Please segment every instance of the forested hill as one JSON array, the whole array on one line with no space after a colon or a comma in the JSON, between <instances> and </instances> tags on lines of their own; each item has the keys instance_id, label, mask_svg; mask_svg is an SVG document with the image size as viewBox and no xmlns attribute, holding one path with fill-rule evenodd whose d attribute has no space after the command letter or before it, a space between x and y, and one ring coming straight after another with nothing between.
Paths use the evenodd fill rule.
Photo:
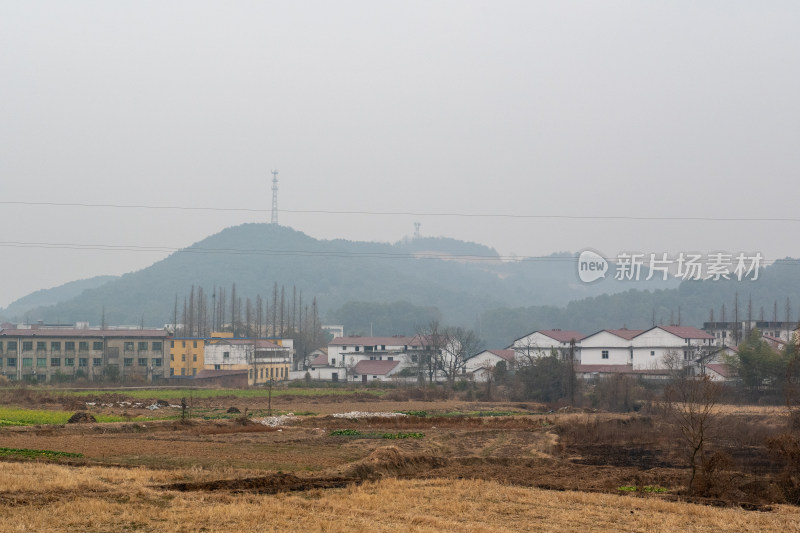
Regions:
<instances>
[{"instance_id":1,"label":"forested hill","mask_svg":"<svg viewBox=\"0 0 800 533\"><path fill-rule=\"evenodd\" d=\"M182 299L194 285L210 294L214 287L230 288L233 283L242 297L271 296L274 283L302 291L307 300L316 296L322 316L350 302L382 303L404 301L419 306L437 308L447 323L472 325L482 313L495 308L540 305L562 306L575 299L636 287L676 286L677 282L618 283L608 279L596 284L582 284L577 280L574 254L561 254L548 257L509 262L501 261L496 252L486 246L444 238L406 239L395 244L338 240L319 240L287 227L267 224L247 224L228 228L139 271L122 276L56 304L26 311L29 320L64 323L83 321L99 324L104 309L106 323L159 326L172 321L175 295Z\"/></svg>"},{"instance_id":2,"label":"forested hill","mask_svg":"<svg viewBox=\"0 0 800 533\"><path fill-rule=\"evenodd\" d=\"M488 311L481 316L479 328L488 345L493 348L505 346L515 339L535 330L557 328L575 330L588 334L607 328L619 328L640 329L663 324L678 323L699 327L713 315L715 321L723 321L723 305L726 320L733 321L736 314L735 306L738 299L738 319L745 320L750 316L754 320L800 321L800 261L787 258L776 262L762 270L757 280L685 281L676 289L647 291L635 290L597 296L571 302L565 306L529 306L500 308Z\"/></svg>"}]
</instances>

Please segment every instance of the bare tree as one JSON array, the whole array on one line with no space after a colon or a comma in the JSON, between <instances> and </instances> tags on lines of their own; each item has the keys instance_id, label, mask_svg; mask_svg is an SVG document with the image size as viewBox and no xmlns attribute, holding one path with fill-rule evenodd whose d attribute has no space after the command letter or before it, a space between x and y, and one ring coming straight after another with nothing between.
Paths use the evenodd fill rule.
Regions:
<instances>
[{"instance_id":1,"label":"bare tree","mask_svg":"<svg viewBox=\"0 0 800 533\"><path fill-rule=\"evenodd\" d=\"M436 319L432 319L428 324L416 328L417 330L416 340L419 346L419 351L417 365L418 377L422 382L426 373L430 384L434 381L437 371L441 367L440 359L444 348L448 342L446 331Z\"/></svg>"},{"instance_id":2,"label":"bare tree","mask_svg":"<svg viewBox=\"0 0 800 533\"><path fill-rule=\"evenodd\" d=\"M687 486L687 490L689 494L693 493L698 464L705 470L705 451L709 437L709 433L714 423L717 410L717 405L723 390L721 385L711 380L709 376L704 376L699 379L688 378L684 376L673 380L665 389L664 393L668 412L672 421L679 429L683 442L686 447L686 456L691 471Z\"/></svg>"},{"instance_id":3,"label":"bare tree","mask_svg":"<svg viewBox=\"0 0 800 533\"><path fill-rule=\"evenodd\" d=\"M439 368L447 379L448 383L452 386L458 376L463 374L468 359L479 351L482 345L482 342L474 331L459 327L453 328L444 328L443 335L441 353L439 360Z\"/></svg>"}]
</instances>

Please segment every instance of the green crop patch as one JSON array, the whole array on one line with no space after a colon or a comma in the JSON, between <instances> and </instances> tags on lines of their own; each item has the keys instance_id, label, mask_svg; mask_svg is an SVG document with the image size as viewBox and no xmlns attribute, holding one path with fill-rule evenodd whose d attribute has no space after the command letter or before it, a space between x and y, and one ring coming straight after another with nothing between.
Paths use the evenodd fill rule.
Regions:
<instances>
[{"instance_id":1,"label":"green crop patch","mask_svg":"<svg viewBox=\"0 0 800 533\"><path fill-rule=\"evenodd\" d=\"M424 433L412 432L384 433L363 433L354 429L340 429L331 431L330 436L340 436L370 439L388 439L392 440L401 439L420 439L424 437Z\"/></svg>"},{"instance_id":2,"label":"green crop patch","mask_svg":"<svg viewBox=\"0 0 800 533\"><path fill-rule=\"evenodd\" d=\"M78 458L83 457L83 454L77 453L46 450L19 449L15 448L0 448L0 457L11 457L36 458L46 458L50 459L65 458Z\"/></svg>"}]
</instances>

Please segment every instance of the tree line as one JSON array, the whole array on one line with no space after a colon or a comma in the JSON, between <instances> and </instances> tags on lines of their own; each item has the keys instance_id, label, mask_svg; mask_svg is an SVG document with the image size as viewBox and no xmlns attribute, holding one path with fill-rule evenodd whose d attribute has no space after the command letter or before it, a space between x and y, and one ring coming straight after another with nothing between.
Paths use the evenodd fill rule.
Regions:
<instances>
[{"instance_id":1,"label":"tree line","mask_svg":"<svg viewBox=\"0 0 800 533\"><path fill-rule=\"evenodd\" d=\"M286 287L275 282L270 295L243 295L237 290L236 283L232 283L229 290L221 286L214 286L210 292L201 286L191 286L189 294L184 296L181 307L176 293L172 318L175 337L209 337L214 332L229 332L236 338L293 338L296 357L304 361L310 352L324 345L328 339L321 326L316 296L309 301L295 285L291 286L291 294L287 294Z\"/></svg>"}]
</instances>

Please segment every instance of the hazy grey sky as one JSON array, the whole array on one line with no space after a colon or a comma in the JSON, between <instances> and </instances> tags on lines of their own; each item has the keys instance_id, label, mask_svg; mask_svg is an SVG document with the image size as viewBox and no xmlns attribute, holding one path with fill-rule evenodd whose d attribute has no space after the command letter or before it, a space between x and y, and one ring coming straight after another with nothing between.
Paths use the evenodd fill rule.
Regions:
<instances>
[{"instance_id":1,"label":"hazy grey sky","mask_svg":"<svg viewBox=\"0 0 800 533\"><path fill-rule=\"evenodd\" d=\"M800 217L796 192L800 152L800 2L691 1L342 1L230 2L108 1L28 2L2 0L0 8L0 201L270 209L270 168L280 169L280 207L288 210L547 215L689 217ZM768 259L800 255L798 222L608 221L479 217L387 216L281 212L279 221L318 238L395 241L413 232L413 221L422 222L422 234L473 240L495 247L501 254L536 255L593 247L610 256L623 249L647 252L712 251L761 251ZM1 216L0 306L39 288L101 274L118 274L145 267L168 253L51 248L32 243L181 248L233 224L269 219L269 213L40 206L2 203Z\"/></svg>"}]
</instances>

